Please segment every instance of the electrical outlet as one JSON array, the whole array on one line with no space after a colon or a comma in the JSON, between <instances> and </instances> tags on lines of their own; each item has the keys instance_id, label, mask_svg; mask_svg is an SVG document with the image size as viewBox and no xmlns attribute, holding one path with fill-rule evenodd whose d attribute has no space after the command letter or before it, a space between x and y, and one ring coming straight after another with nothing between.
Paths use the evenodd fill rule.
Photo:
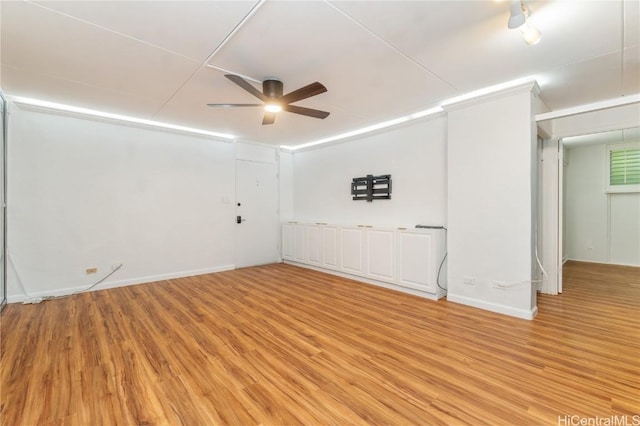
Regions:
<instances>
[{"instance_id":1,"label":"electrical outlet","mask_svg":"<svg viewBox=\"0 0 640 426\"><path fill-rule=\"evenodd\" d=\"M467 285L475 285L475 277L464 277L463 279L463 283Z\"/></svg>"},{"instance_id":2,"label":"electrical outlet","mask_svg":"<svg viewBox=\"0 0 640 426\"><path fill-rule=\"evenodd\" d=\"M87 275L92 274L93 274L97 273L98 269L95 267L91 267L93 268L88 268L86 269L86 273Z\"/></svg>"}]
</instances>

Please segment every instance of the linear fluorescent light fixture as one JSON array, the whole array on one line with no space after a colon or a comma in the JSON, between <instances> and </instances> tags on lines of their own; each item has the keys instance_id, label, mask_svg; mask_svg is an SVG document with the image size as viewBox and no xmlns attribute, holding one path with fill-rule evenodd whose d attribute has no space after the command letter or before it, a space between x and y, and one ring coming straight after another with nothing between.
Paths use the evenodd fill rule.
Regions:
<instances>
[{"instance_id":1,"label":"linear fluorescent light fixture","mask_svg":"<svg viewBox=\"0 0 640 426\"><path fill-rule=\"evenodd\" d=\"M154 127L194 134L208 136L230 140L236 139L236 136L229 134L215 132L156 121L137 118L123 115L108 113L100 111L77 107L46 101L16 96L9 96L9 99L16 103L56 110L97 117L113 120L138 124Z\"/></svg>"},{"instance_id":2,"label":"linear fluorescent light fixture","mask_svg":"<svg viewBox=\"0 0 640 426\"><path fill-rule=\"evenodd\" d=\"M444 101L441 105L445 107L449 105L494 93L517 87L526 83L532 83L537 82L538 79L534 76L528 76L512 80L495 85L486 87L451 98Z\"/></svg>"},{"instance_id":3,"label":"linear fluorescent light fixture","mask_svg":"<svg viewBox=\"0 0 640 426\"><path fill-rule=\"evenodd\" d=\"M526 83L533 83L537 81L536 77L530 76L521 78L484 88L455 97L446 100L439 106L431 108L398 118L386 121L344 133L295 146L281 145L280 147L287 150L293 151L335 141L348 138L386 128L409 121L443 112L446 106L459 102L517 87Z\"/></svg>"},{"instance_id":4,"label":"linear fluorescent light fixture","mask_svg":"<svg viewBox=\"0 0 640 426\"><path fill-rule=\"evenodd\" d=\"M280 147L292 151L294 150L301 149L351 137L371 132L399 124L416 119L437 114L444 111L441 107L436 107L398 118L382 122L372 125L351 131L296 146L289 146L283 145Z\"/></svg>"}]
</instances>

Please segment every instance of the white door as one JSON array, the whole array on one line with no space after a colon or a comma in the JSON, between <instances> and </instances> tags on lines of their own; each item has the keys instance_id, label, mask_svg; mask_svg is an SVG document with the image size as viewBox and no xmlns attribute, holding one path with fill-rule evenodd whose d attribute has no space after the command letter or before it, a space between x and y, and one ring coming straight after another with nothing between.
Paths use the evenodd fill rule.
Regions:
<instances>
[{"instance_id":1,"label":"white door","mask_svg":"<svg viewBox=\"0 0 640 426\"><path fill-rule=\"evenodd\" d=\"M278 207L279 201L277 163L266 163L242 160L236 160L236 243L235 266L239 268L277 262L279 255L279 218Z\"/></svg>"}]
</instances>

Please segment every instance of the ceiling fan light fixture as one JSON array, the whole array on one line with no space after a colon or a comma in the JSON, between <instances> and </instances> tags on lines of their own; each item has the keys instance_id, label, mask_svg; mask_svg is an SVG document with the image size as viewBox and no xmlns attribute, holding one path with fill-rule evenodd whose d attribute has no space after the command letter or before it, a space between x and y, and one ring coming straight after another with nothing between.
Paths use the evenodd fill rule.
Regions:
<instances>
[{"instance_id":1,"label":"ceiling fan light fixture","mask_svg":"<svg viewBox=\"0 0 640 426\"><path fill-rule=\"evenodd\" d=\"M283 111L304 116L320 119L326 119L331 113L324 111L290 104L321 94L327 91L326 87L317 81L286 94L283 94L283 84L280 80L273 78L268 78L262 82L263 89L262 93L241 76L233 74L225 74L226 78L252 95L262 101L262 103L256 104L216 104L218 103L207 104L207 106L216 108L225 107L263 107L264 111L262 125L270 125L274 123L276 118L276 113Z\"/></svg>"},{"instance_id":2,"label":"ceiling fan light fixture","mask_svg":"<svg viewBox=\"0 0 640 426\"><path fill-rule=\"evenodd\" d=\"M265 104L264 108L266 112L275 113L282 111L282 107L280 104L276 103L268 103L266 104Z\"/></svg>"}]
</instances>

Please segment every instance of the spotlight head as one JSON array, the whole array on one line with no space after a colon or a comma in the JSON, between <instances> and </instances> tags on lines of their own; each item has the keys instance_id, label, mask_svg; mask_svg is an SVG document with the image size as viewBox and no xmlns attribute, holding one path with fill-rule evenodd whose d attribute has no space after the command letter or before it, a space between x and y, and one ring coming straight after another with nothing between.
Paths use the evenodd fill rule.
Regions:
<instances>
[{"instance_id":1,"label":"spotlight head","mask_svg":"<svg viewBox=\"0 0 640 426\"><path fill-rule=\"evenodd\" d=\"M510 7L510 17L508 23L508 28L511 29L519 28L521 26L526 23L526 17L524 11L526 10L520 0L511 0Z\"/></svg>"}]
</instances>

